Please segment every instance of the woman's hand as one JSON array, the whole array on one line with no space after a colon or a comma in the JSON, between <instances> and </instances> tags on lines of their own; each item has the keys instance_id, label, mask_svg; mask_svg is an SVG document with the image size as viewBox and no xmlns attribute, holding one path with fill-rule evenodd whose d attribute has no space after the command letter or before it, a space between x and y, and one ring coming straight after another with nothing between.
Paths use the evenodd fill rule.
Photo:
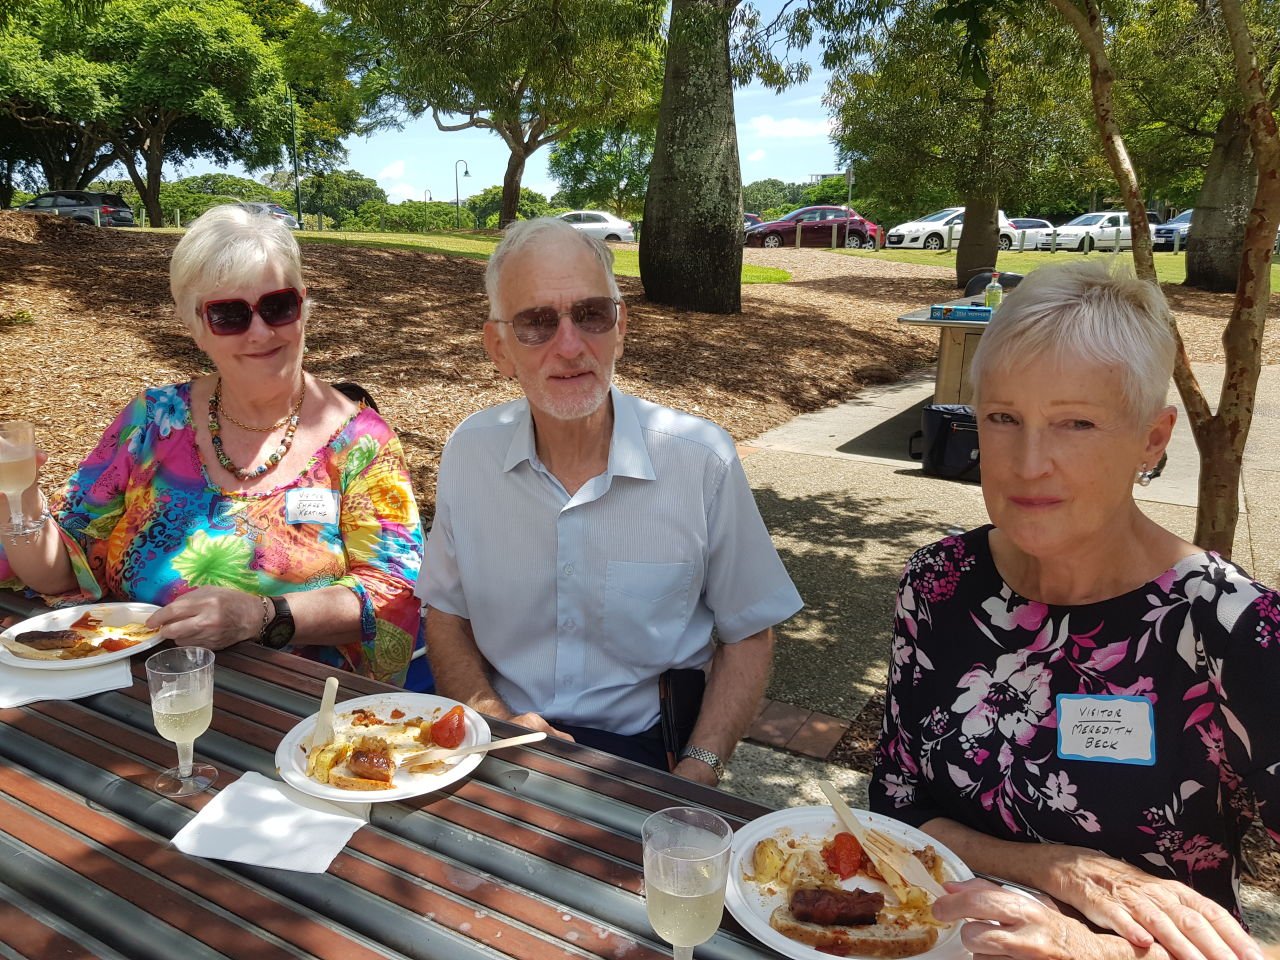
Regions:
<instances>
[{"instance_id":1,"label":"woman's hand","mask_svg":"<svg viewBox=\"0 0 1280 960\"><path fill-rule=\"evenodd\" d=\"M1101 928L1112 930L1141 950L1157 943L1173 957L1185 960L1262 960L1258 946L1224 908L1180 882L1156 877L1122 861L1079 848L1063 848L1064 856L1055 864L1045 888L1053 897L1076 908L1084 917Z\"/></svg>"},{"instance_id":2,"label":"woman's hand","mask_svg":"<svg viewBox=\"0 0 1280 960\"><path fill-rule=\"evenodd\" d=\"M940 898L933 905L934 917L945 922L963 921L961 941L977 960L998 957L1028 960L1169 960L1169 954L1158 945L1141 951L1119 936L1094 933L1084 924L1061 913L1030 895L1000 887L984 880L973 880L962 883L946 883L948 895Z\"/></svg>"},{"instance_id":3,"label":"woman's hand","mask_svg":"<svg viewBox=\"0 0 1280 960\"><path fill-rule=\"evenodd\" d=\"M160 629L162 636L173 641L179 646L198 645L214 650L224 649L240 642L259 637L264 619L263 598L242 591L219 587L199 587L179 597L152 615L147 622L147 626Z\"/></svg>"}]
</instances>

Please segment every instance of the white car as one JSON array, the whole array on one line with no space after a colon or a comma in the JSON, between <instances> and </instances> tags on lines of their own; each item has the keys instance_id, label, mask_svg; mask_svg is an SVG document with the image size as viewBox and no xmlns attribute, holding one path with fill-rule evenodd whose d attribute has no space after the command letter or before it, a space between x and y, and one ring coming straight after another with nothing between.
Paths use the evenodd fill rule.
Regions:
<instances>
[{"instance_id":1,"label":"white car","mask_svg":"<svg viewBox=\"0 0 1280 960\"><path fill-rule=\"evenodd\" d=\"M1132 248L1132 239L1128 213L1100 211L1083 214L1057 229L1056 250L1088 252L1093 249L1122 250ZM1039 250L1055 250L1055 242L1052 234L1045 234L1039 241Z\"/></svg>"},{"instance_id":2,"label":"white car","mask_svg":"<svg viewBox=\"0 0 1280 960\"><path fill-rule=\"evenodd\" d=\"M601 240L634 242L635 234L631 223L605 212L585 210L586 211L572 211L558 217L575 228Z\"/></svg>"},{"instance_id":3,"label":"white car","mask_svg":"<svg viewBox=\"0 0 1280 960\"><path fill-rule=\"evenodd\" d=\"M1014 249L1021 249L1031 251L1035 251L1041 238L1050 234L1054 226L1047 220L1036 218L1012 218L1011 223L1015 231L1015 238Z\"/></svg>"},{"instance_id":4,"label":"white car","mask_svg":"<svg viewBox=\"0 0 1280 960\"><path fill-rule=\"evenodd\" d=\"M954 207L941 210L924 217L894 227L887 233L886 248L941 250L948 247L948 237L952 248L958 246L963 227L965 207ZM998 211L999 233L999 247L1003 250L1011 249L1016 243L1016 231L1003 211Z\"/></svg>"}]
</instances>

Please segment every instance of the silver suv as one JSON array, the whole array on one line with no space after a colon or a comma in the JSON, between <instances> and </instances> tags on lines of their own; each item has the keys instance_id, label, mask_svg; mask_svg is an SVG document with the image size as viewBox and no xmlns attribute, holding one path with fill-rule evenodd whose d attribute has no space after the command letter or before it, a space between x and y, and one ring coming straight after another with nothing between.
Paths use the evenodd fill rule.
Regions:
<instances>
[{"instance_id":1,"label":"silver suv","mask_svg":"<svg viewBox=\"0 0 1280 960\"><path fill-rule=\"evenodd\" d=\"M98 223L104 226L136 226L133 212L118 194L83 191L51 191L39 195L19 208L21 211L50 214L70 218L80 223L95 224L95 210Z\"/></svg>"}]
</instances>

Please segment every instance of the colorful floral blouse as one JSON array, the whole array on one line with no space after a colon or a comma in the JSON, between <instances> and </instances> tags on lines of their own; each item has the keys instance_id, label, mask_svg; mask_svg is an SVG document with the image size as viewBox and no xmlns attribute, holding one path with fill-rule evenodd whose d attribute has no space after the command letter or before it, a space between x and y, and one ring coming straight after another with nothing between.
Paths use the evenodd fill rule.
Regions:
<instances>
[{"instance_id":1,"label":"colorful floral blouse","mask_svg":"<svg viewBox=\"0 0 1280 960\"><path fill-rule=\"evenodd\" d=\"M1059 842L1097 849L1163 877L1178 879L1237 913L1240 839L1255 805L1274 840L1280 835L1280 595L1252 580L1239 568L1210 552L1185 558L1157 579L1120 597L1081 606L1047 605L1020 597L1003 582L991 558L986 527L924 547L909 560L898 593L887 705L871 788L871 808L916 825L943 816L1003 840ZM1058 718L1074 705L1057 700L1062 695L1125 696L1153 725L1147 765L1079 758L1079 739L1059 742ZM1097 732L1075 716L1064 727Z\"/></svg>"},{"instance_id":2,"label":"colorful floral blouse","mask_svg":"<svg viewBox=\"0 0 1280 960\"><path fill-rule=\"evenodd\" d=\"M420 608L413 591L421 563L423 545L417 509L399 439L375 411L363 406L292 481L265 494L226 493L207 478L196 444L190 406L190 383L145 390L119 414L94 450L50 503L82 592L56 599L60 603L113 599L142 601L162 606L197 586L221 586L268 597L338 584L350 588L361 601L361 641L338 647L300 645L291 652L393 683L403 683L419 626ZM19 586L1 549L0 586ZM311 491L301 504L298 491Z\"/></svg>"}]
</instances>

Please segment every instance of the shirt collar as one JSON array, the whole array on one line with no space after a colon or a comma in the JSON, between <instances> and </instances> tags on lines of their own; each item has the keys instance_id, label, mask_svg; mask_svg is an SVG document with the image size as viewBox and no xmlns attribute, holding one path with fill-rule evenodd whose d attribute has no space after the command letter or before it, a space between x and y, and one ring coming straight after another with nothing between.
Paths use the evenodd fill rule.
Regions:
<instances>
[{"instance_id":1,"label":"shirt collar","mask_svg":"<svg viewBox=\"0 0 1280 960\"><path fill-rule=\"evenodd\" d=\"M610 445L608 472L609 476L621 476L649 480L656 478L633 399L619 390L616 386L611 386L610 393L613 405L614 422ZM520 402L520 412L513 420L514 427L503 465L504 472L509 472L523 462L535 463L537 459L534 425L528 402L526 398Z\"/></svg>"}]
</instances>

